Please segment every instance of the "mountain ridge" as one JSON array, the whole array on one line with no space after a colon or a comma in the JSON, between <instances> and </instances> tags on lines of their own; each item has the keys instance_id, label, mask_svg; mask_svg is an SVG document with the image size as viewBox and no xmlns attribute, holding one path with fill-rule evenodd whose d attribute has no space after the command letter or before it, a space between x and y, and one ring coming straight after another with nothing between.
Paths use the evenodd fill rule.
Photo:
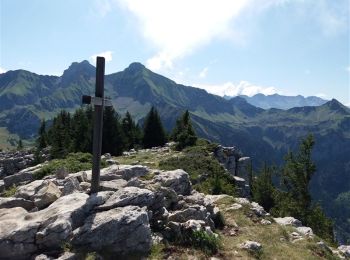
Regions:
<instances>
[{"instance_id":1,"label":"mountain ridge","mask_svg":"<svg viewBox=\"0 0 350 260\"><path fill-rule=\"evenodd\" d=\"M346 155L350 153L350 109L335 100L331 100L320 106L295 108L286 110L273 108L265 110L251 105L242 97L236 97L230 100L207 93L205 90L179 84L163 76L153 72L140 63L133 63L122 71L105 75L105 96L110 97L114 106L118 112L122 114L129 111L139 123L143 123L143 118L152 106L157 107L165 127L169 131L174 126L176 118L185 110L189 110L197 135L228 146L237 146L241 148L243 153L251 156L254 160L254 167L259 167L263 162L280 164L284 160L282 155L297 147L299 140L309 133L313 133L316 141L315 150L315 159L318 166L318 172L312 180L311 189L316 200L320 202L326 209L327 214L332 216L338 224L345 223L350 218L350 214L334 215L338 211L334 209L332 202L340 195L349 191L350 183L350 168L349 161ZM0 75L0 103L2 107L2 112L0 118L0 127L6 128L12 133L18 134L22 138L34 138L42 118L50 119L62 109L72 111L81 106L81 95L93 95L94 91L95 77L94 66L85 62L72 64L61 77L49 76L41 76L36 74L24 73L26 77L14 77L10 71ZM346 232L350 233L349 227L345 227ZM66 80L62 80L65 73Z\"/></svg>"}]
</instances>

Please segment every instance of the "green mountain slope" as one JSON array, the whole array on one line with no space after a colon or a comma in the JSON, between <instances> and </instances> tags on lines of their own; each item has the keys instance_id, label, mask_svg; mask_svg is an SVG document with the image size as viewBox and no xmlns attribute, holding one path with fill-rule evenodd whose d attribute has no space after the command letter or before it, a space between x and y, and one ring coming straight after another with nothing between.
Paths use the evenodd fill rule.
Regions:
<instances>
[{"instance_id":1,"label":"green mountain slope","mask_svg":"<svg viewBox=\"0 0 350 260\"><path fill-rule=\"evenodd\" d=\"M139 63L133 63L123 71L105 76L105 95L111 98L115 108L121 113L128 111L141 123L152 105L157 107L165 126L169 130L174 126L176 117L186 109L190 111L195 129L200 136L229 146L234 145L239 147L246 155L252 156L255 168L265 162L281 163L283 159L282 155L291 149L295 149L300 139L310 133L314 133L316 142L314 158L318 167L317 173L313 179L311 187L315 200L320 202L325 208L328 214L334 218L342 231L338 234L343 240L350 238L350 224L346 224L350 219L350 214L341 210L350 199L346 194L350 191L350 110L337 101L332 100L320 106L314 107L309 106L293 108L287 110L273 109L265 110L249 104L244 98L238 97L227 100L218 96L212 95L201 89L181 85L149 70ZM51 119L61 108L71 111L80 106L82 94L93 94L94 86L95 68L86 61L79 63L74 63L65 71L61 77L43 76L25 71L10 71L0 75L0 126L7 130L24 138L30 138L35 136L41 118Z\"/></svg>"}]
</instances>

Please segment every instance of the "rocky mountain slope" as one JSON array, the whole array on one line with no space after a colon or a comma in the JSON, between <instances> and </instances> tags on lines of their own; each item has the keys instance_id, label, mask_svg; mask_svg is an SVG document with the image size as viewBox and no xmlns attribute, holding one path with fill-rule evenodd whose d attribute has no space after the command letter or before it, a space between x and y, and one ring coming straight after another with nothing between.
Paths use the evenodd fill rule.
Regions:
<instances>
[{"instance_id":1,"label":"rocky mountain slope","mask_svg":"<svg viewBox=\"0 0 350 260\"><path fill-rule=\"evenodd\" d=\"M149 259L233 259L237 258L252 259L344 259L350 256L350 246L334 248L317 237L310 228L302 226L301 222L291 217L273 218L258 204L241 197L225 195L207 195L194 190L188 173L182 170L163 171L159 169L159 160L182 156L170 147L159 148L129 152L118 158L103 157L112 165L101 170L101 191L95 194L89 195L91 171L82 171L74 173L61 169L41 180L33 179L44 165L38 165L7 176L22 175L31 176L16 182L16 190L9 193L11 189L7 188L0 200L0 245L1 259L140 259L145 257ZM243 157L232 148L218 147L219 151L216 155L227 166L231 165L230 158L236 156ZM234 169L228 166L227 175ZM134 165L123 165L127 161ZM226 150L231 151L230 155L225 154ZM241 172L236 172L239 177Z\"/></svg>"},{"instance_id":2,"label":"rocky mountain slope","mask_svg":"<svg viewBox=\"0 0 350 260\"><path fill-rule=\"evenodd\" d=\"M105 77L106 96L110 97L115 108L122 114L128 110L141 124L145 115L152 105L158 108L165 126L169 131L174 125L176 118L187 108L190 112L194 127L199 136L228 146L237 145L245 154L250 154L253 159L253 164L257 169L263 162L280 164L283 160L283 155L289 151L295 149L300 139L304 137L309 133L313 133L315 137L314 159L317 166L317 173L313 179L311 188L315 199L326 209L327 214L333 217L339 225L339 239L349 239L350 235L349 225L344 225L350 218L350 212L343 210L350 200L350 171L348 154L350 153L350 110L336 100L332 100L320 106L314 107L306 106L286 110L274 109L265 110L249 104L245 99L238 97L228 100L209 94L204 90L181 85L149 70L139 63L133 63L123 71L111 74ZM61 77L41 76L25 71L10 71L0 75L0 103L2 107L0 118L0 130L5 129L24 138L30 138L36 134L41 118L49 119L61 109L72 110L80 106L81 95L93 93L95 72L95 68L86 61L79 63L74 63L65 71Z\"/></svg>"}]
</instances>

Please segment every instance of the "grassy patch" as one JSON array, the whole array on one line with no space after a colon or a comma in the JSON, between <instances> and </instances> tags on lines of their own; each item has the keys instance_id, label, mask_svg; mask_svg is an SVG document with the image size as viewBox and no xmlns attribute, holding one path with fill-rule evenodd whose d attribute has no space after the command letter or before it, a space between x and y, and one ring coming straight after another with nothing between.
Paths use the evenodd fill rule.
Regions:
<instances>
[{"instance_id":1,"label":"grassy patch","mask_svg":"<svg viewBox=\"0 0 350 260\"><path fill-rule=\"evenodd\" d=\"M172 157L159 162L159 168L162 170L169 170L182 169L188 173L189 173L191 181L195 189L206 194L224 194L235 195L235 188L233 179L226 171L223 167L212 155L213 150L215 149L216 145L203 140L199 140L196 146L190 147L183 150L181 155Z\"/></svg>"},{"instance_id":2,"label":"grassy patch","mask_svg":"<svg viewBox=\"0 0 350 260\"><path fill-rule=\"evenodd\" d=\"M92 155L88 153L69 153L66 158L62 159L55 159L51 161L41 169L38 171L34 173L34 178L37 179L41 179L48 175L54 174L57 170L61 168L65 168L68 172L72 173L84 170L90 170L92 167ZM106 162L102 161L102 167L106 167Z\"/></svg>"},{"instance_id":3,"label":"grassy patch","mask_svg":"<svg viewBox=\"0 0 350 260\"><path fill-rule=\"evenodd\" d=\"M160 244L156 244L152 245L151 251L149 257L148 255L148 259L153 260L164 259L164 253L165 245L162 243L158 243Z\"/></svg>"},{"instance_id":4,"label":"grassy patch","mask_svg":"<svg viewBox=\"0 0 350 260\"><path fill-rule=\"evenodd\" d=\"M208 255L212 255L218 252L220 245L220 239L213 234L209 234L206 232L202 230L198 231L191 231L184 239L184 244L195 248L200 250L206 254Z\"/></svg>"},{"instance_id":5,"label":"grassy patch","mask_svg":"<svg viewBox=\"0 0 350 260\"><path fill-rule=\"evenodd\" d=\"M15 185L11 185L13 186L6 188L8 189L5 189L1 195L3 196L1 197L10 197L14 196L17 190L17 187Z\"/></svg>"}]
</instances>

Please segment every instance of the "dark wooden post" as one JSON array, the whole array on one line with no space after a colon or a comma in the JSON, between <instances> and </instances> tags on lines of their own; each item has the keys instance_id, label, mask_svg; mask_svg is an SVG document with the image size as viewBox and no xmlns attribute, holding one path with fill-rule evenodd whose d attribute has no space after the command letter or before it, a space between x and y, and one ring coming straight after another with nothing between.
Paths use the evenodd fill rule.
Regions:
<instances>
[{"instance_id":1,"label":"dark wooden post","mask_svg":"<svg viewBox=\"0 0 350 260\"><path fill-rule=\"evenodd\" d=\"M97 57L96 68L96 81L95 96L97 100L101 100L102 105L95 103L94 108L94 120L93 143L93 163L92 172L91 189L91 193L95 193L99 191L100 173L101 152L102 144L103 115L104 105L104 83L105 61L105 57Z\"/></svg>"}]
</instances>

